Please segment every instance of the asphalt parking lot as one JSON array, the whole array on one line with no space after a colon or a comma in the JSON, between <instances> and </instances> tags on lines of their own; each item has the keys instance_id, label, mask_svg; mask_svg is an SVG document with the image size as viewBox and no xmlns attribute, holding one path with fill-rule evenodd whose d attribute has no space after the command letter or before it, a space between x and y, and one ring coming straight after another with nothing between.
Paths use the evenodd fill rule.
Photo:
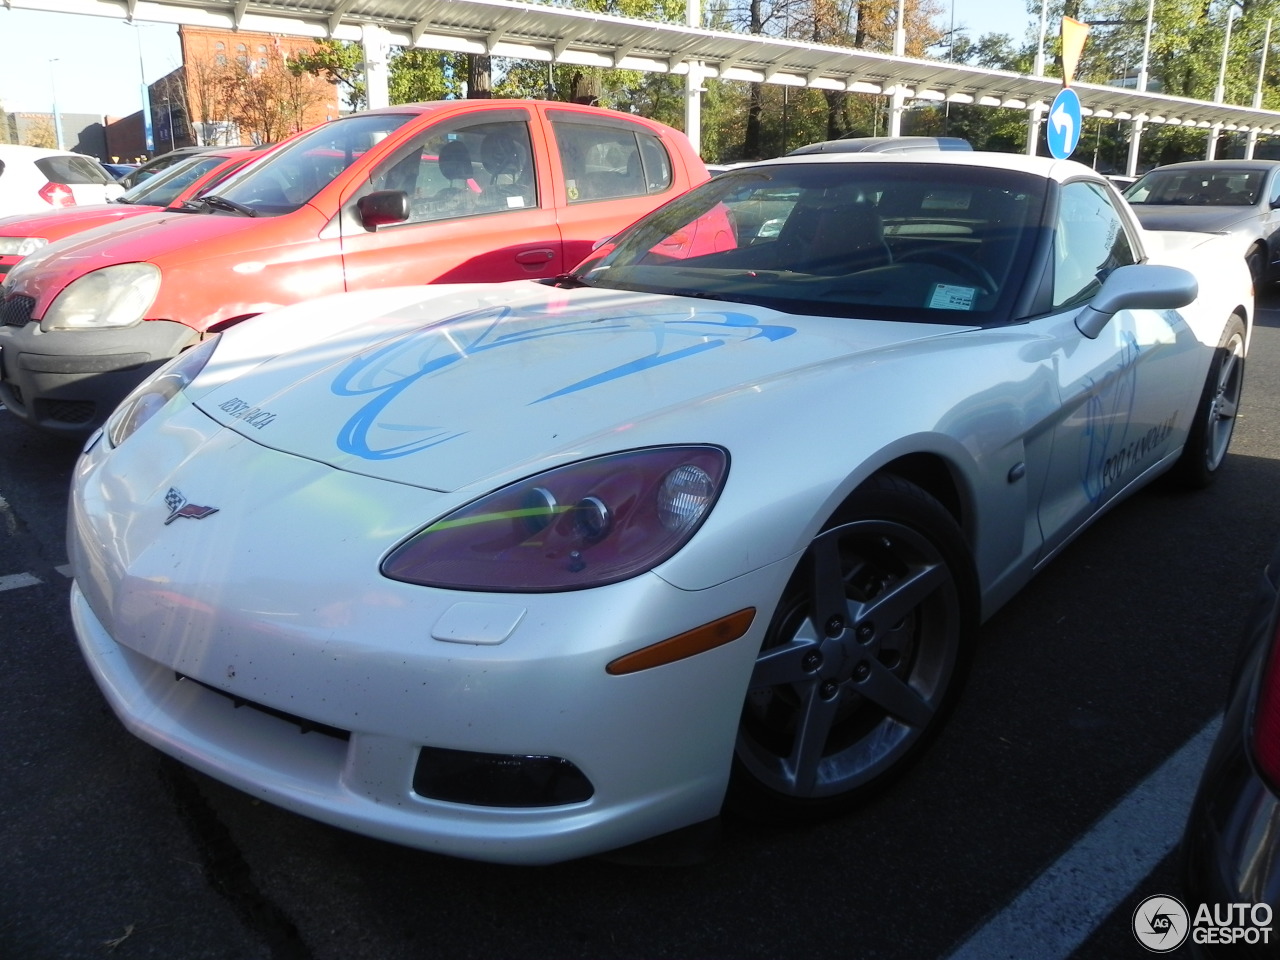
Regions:
<instances>
[{"instance_id":1,"label":"asphalt parking lot","mask_svg":"<svg viewBox=\"0 0 1280 960\"><path fill-rule=\"evenodd\" d=\"M76 451L35 435L0 411L0 719L8 741L0 790L0 957L27 960L98 957L305 960L431 958L876 958L880 960L1008 956L1020 959L1146 957L1129 929L1133 908L1148 895L1177 892L1171 847L1184 817L1197 756L1220 709L1248 598L1280 527L1280 298L1260 310L1248 366L1244 408L1228 464L1212 491L1190 495L1155 488L1129 500L1083 536L986 626L964 700L932 752L892 790L849 817L782 830L729 823L707 851L676 850L643 866L591 859L537 869L461 862L372 841L266 806L172 762L127 734L105 705L81 661L69 625L62 510Z\"/></svg>"}]
</instances>

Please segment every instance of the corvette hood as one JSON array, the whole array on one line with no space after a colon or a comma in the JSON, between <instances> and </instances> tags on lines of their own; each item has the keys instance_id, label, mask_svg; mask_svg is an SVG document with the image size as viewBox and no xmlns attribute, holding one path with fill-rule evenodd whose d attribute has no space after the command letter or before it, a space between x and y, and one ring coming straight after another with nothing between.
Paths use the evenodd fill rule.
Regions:
<instances>
[{"instance_id":1,"label":"corvette hood","mask_svg":"<svg viewBox=\"0 0 1280 960\"><path fill-rule=\"evenodd\" d=\"M968 327L795 316L734 303L599 290L561 290L537 284L520 282L453 289L448 296L416 301L375 318L350 323L310 347L274 356L212 389L192 391L200 410L261 444L354 472L443 491L508 472L520 473L594 453L656 443L715 442L704 424L699 435L689 435L689 414L713 401L717 417L743 417L763 386L801 371L874 356L904 342L946 335ZM330 298L315 308L329 314L348 306L356 317L361 294ZM256 333L250 323L235 347L240 355ZM314 319L337 330L332 315Z\"/></svg>"},{"instance_id":2,"label":"corvette hood","mask_svg":"<svg viewBox=\"0 0 1280 960\"><path fill-rule=\"evenodd\" d=\"M1178 230L1204 232L1224 232L1258 219L1258 211L1253 207L1201 207L1174 205L1151 205L1139 204L1132 207L1141 224L1148 230Z\"/></svg>"}]
</instances>

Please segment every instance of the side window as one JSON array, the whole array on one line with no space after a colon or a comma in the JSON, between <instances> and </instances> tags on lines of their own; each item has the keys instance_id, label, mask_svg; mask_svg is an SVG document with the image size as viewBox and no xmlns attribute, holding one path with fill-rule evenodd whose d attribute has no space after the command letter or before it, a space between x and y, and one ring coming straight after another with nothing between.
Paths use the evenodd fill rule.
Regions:
<instances>
[{"instance_id":1,"label":"side window","mask_svg":"<svg viewBox=\"0 0 1280 960\"><path fill-rule=\"evenodd\" d=\"M1085 182L1067 183L1062 189L1057 222L1055 226L1055 266L1053 306L1057 308L1085 302L1096 293L1107 276L1117 267L1134 263L1135 259L1123 222L1101 185Z\"/></svg>"},{"instance_id":2,"label":"side window","mask_svg":"<svg viewBox=\"0 0 1280 960\"><path fill-rule=\"evenodd\" d=\"M471 120L431 128L406 152L402 151L373 175L373 190L404 190L410 198L410 223L414 223L517 211L538 206L538 193L528 123L521 120Z\"/></svg>"},{"instance_id":3,"label":"side window","mask_svg":"<svg viewBox=\"0 0 1280 960\"><path fill-rule=\"evenodd\" d=\"M1280 205L1280 174L1273 174L1272 180L1270 185L1269 192L1268 203L1272 206Z\"/></svg>"},{"instance_id":4,"label":"side window","mask_svg":"<svg viewBox=\"0 0 1280 960\"><path fill-rule=\"evenodd\" d=\"M566 194L570 203L646 195L666 189L672 182L671 161L660 140L644 131L613 125L553 121L552 125L564 173Z\"/></svg>"}]
</instances>

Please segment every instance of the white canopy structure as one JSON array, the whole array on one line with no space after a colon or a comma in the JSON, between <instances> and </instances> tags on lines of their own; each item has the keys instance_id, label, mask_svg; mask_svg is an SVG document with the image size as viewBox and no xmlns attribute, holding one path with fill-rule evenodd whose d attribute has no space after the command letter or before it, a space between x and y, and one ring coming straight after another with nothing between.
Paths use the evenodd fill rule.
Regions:
<instances>
[{"instance_id":1,"label":"white canopy structure","mask_svg":"<svg viewBox=\"0 0 1280 960\"><path fill-rule=\"evenodd\" d=\"M696 26L626 19L548 5L500 0L0 0L6 7L325 38L363 42L369 67L370 105L386 103L385 52L389 44L569 64L685 75L689 94L687 134L698 144L698 95L704 77L883 95L900 99L1034 109L1046 106L1060 89L1062 80L770 37L709 30ZM1270 135L1280 131L1280 112L1245 106L1200 101L1117 87L1074 83L1085 116Z\"/></svg>"}]
</instances>

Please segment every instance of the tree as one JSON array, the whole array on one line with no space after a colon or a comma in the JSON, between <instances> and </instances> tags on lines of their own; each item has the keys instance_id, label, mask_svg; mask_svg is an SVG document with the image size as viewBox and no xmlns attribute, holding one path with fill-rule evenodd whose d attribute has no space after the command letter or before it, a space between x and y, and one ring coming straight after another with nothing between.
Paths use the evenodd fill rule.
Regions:
<instances>
[{"instance_id":1,"label":"tree","mask_svg":"<svg viewBox=\"0 0 1280 960\"><path fill-rule=\"evenodd\" d=\"M363 52L361 46L356 43L331 39L317 40L312 51L298 52L289 59L290 70L319 76L342 89L351 110L360 110L368 104L367 87L365 82Z\"/></svg>"},{"instance_id":2,"label":"tree","mask_svg":"<svg viewBox=\"0 0 1280 960\"><path fill-rule=\"evenodd\" d=\"M223 92L230 119L237 123L242 134L257 143L271 143L282 139L301 129L308 109L326 98L305 70L293 71L277 46L268 52L264 61L227 62L222 79Z\"/></svg>"}]
</instances>

